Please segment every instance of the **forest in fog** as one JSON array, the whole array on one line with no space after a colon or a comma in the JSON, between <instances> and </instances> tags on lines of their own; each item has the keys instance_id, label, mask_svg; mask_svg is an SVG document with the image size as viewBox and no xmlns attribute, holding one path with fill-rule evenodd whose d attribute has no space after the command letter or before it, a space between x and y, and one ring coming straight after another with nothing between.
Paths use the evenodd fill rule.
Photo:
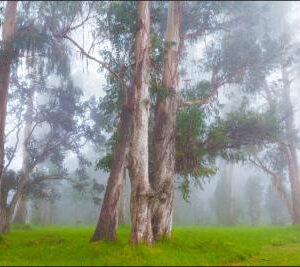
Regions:
<instances>
[{"instance_id":1,"label":"forest in fog","mask_svg":"<svg viewBox=\"0 0 300 267\"><path fill-rule=\"evenodd\" d=\"M0 154L0 238L14 232L14 226L54 227L62 225L94 228L88 238L92 243L100 240L117 242L119 229L130 229L126 241L134 245L141 243L151 245L172 237L175 227L232 227L287 226L300 224L299 130L300 35L299 2L254 1L25 1L0 1Z\"/></svg>"}]
</instances>

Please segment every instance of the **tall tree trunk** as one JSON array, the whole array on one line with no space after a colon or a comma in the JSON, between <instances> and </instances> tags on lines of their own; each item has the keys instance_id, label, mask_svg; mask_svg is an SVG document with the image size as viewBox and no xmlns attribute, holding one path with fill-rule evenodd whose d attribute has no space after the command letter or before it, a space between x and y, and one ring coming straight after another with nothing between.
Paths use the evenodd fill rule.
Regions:
<instances>
[{"instance_id":1,"label":"tall tree trunk","mask_svg":"<svg viewBox=\"0 0 300 267\"><path fill-rule=\"evenodd\" d=\"M286 155L288 163L289 175L289 179L291 186L292 204L292 208L293 212L292 219L293 224L300 224L300 193L299 170L295 139L294 113L293 107L291 102L290 91L290 81L288 73L286 67L285 52L284 49L282 55L281 68L283 84L283 94L285 123L286 137L287 144L286 151Z\"/></svg>"},{"instance_id":2,"label":"tall tree trunk","mask_svg":"<svg viewBox=\"0 0 300 267\"><path fill-rule=\"evenodd\" d=\"M7 102L9 83L10 73L10 69L12 61L12 49L11 42L13 38L15 29L16 11L17 5L17 1L7 1L5 10L3 28L2 32L3 50L5 56L0 57L0 189L1 187L1 180L4 164L4 154L5 132L5 125L7 106ZM0 192L1 195L1 189Z\"/></svg>"},{"instance_id":3,"label":"tall tree trunk","mask_svg":"<svg viewBox=\"0 0 300 267\"><path fill-rule=\"evenodd\" d=\"M150 200L151 196L151 189L149 181L148 164L148 134L149 112L150 99L149 94L150 72L150 1L140 1L137 8L138 12L138 31L136 37L135 56L136 60L134 81L133 85L131 101L133 110L132 119L132 128L129 155L129 173L131 184L131 200L130 204L131 222L131 241L133 244L144 243L151 244L153 240L151 222Z\"/></svg>"},{"instance_id":4,"label":"tall tree trunk","mask_svg":"<svg viewBox=\"0 0 300 267\"><path fill-rule=\"evenodd\" d=\"M29 178L30 159L30 155L28 147L28 143L30 139L32 127L33 119L33 111L34 105L33 107L34 91L34 85L33 81L34 77L34 70L32 65L30 67L31 63L28 57L27 60L27 69L29 72L28 78L31 80L31 84L28 93L26 104L27 108L25 116L24 138L23 145L23 154L22 171L25 184ZM13 222L23 224L26 222L27 209L26 208L26 197L23 191L18 200L16 214Z\"/></svg>"},{"instance_id":5,"label":"tall tree trunk","mask_svg":"<svg viewBox=\"0 0 300 267\"><path fill-rule=\"evenodd\" d=\"M279 194L286 204L289 214L293 219L293 212L292 203L288 192L285 190L284 183L283 179L275 173L267 169L267 167L263 166L262 166L264 171L268 174L272 176L272 182L275 188ZM273 100L272 95L269 87L266 80L264 82L264 89L266 93L266 98L269 105L271 111L275 113L275 107L276 109L274 98ZM283 144L278 143L279 147ZM286 153L288 152L286 149Z\"/></svg>"},{"instance_id":6,"label":"tall tree trunk","mask_svg":"<svg viewBox=\"0 0 300 267\"><path fill-rule=\"evenodd\" d=\"M121 187L120 199L119 206L119 212L118 225L123 225L125 224L125 220L126 202L126 168L124 171L124 175Z\"/></svg>"},{"instance_id":7,"label":"tall tree trunk","mask_svg":"<svg viewBox=\"0 0 300 267\"><path fill-rule=\"evenodd\" d=\"M155 111L154 142L154 170L151 179L151 183L155 192L155 196L152 202L152 224L154 239L157 240L170 235L172 227L173 204L174 198L175 163L175 133L176 115L178 99L177 100L178 86L178 71L179 53L180 31L181 18L180 17L180 10L181 2L171 1L169 4L167 28L165 40L166 40L166 47L165 60L163 68L163 85L168 94L166 97L158 97L156 104Z\"/></svg>"},{"instance_id":8,"label":"tall tree trunk","mask_svg":"<svg viewBox=\"0 0 300 267\"><path fill-rule=\"evenodd\" d=\"M106 190L98 222L94 233L91 239L91 241L107 240L111 241L115 241L117 237L116 232L118 224L118 216L120 196L122 186L122 182L124 178L124 174L126 167L126 160L128 151L129 143L129 138L131 123L131 111L129 110L128 99L128 91L127 94L124 98L124 101L120 118L120 123L119 128L121 140L116 146L114 152L114 156L112 165L110 175L108 179Z\"/></svg>"}]
</instances>

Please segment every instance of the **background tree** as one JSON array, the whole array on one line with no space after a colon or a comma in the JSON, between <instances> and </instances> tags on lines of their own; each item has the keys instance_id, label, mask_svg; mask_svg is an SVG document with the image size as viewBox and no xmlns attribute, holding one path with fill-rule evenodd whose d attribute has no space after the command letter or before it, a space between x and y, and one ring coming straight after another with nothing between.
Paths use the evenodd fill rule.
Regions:
<instances>
[{"instance_id":1,"label":"background tree","mask_svg":"<svg viewBox=\"0 0 300 267\"><path fill-rule=\"evenodd\" d=\"M214 194L214 198L212 201L212 207L216 213L217 222L223 225L234 225L237 221L237 207L236 207L232 190L232 181L233 177L232 166L229 166L229 170L224 165L223 173L223 177L221 176L219 180L216 188Z\"/></svg>"},{"instance_id":2,"label":"background tree","mask_svg":"<svg viewBox=\"0 0 300 267\"><path fill-rule=\"evenodd\" d=\"M276 225L282 225L289 221L289 216L288 211L285 204L275 187L271 184L271 186L270 184L266 193L265 206L269 216L271 224Z\"/></svg>"},{"instance_id":3,"label":"background tree","mask_svg":"<svg viewBox=\"0 0 300 267\"><path fill-rule=\"evenodd\" d=\"M260 178L255 176L256 177L249 177L245 186L245 193L247 209L247 213L250 219L251 224L254 225L258 223L260 218L262 205L263 197L263 187L262 187Z\"/></svg>"}]
</instances>

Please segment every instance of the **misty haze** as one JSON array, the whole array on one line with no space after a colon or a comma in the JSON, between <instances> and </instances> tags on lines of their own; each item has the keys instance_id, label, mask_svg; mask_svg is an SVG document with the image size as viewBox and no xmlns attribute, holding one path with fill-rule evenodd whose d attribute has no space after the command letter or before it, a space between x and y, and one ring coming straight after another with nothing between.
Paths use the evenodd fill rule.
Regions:
<instances>
[{"instance_id":1,"label":"misty haze","mask_svg":"<svg viewBox=\"0 0 300 267\"><path fill-rule=\"evenodd\" d=\"M152 266L223 265L227 266L240 265L300 265L300 173L299 168L300 128L300 2L293 1L100 1L0 1L0 266L27 265L73 265L80 266L145 265Z\"/></svg>"}]
</instances>

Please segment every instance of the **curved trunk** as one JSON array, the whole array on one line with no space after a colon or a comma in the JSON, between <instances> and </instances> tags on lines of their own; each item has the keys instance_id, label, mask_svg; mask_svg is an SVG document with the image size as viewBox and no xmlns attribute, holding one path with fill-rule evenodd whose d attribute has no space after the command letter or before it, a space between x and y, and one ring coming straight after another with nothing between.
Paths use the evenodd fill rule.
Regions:
<instances>
[{"instance_id":1,"label":"curved trunk","mask_svg":"<svg viewBox=\"0 0 300 267\"><path fill-rule=\"evenodd\" d=\"M0 189L1 187L1 180L4 164L4 153L5 131L5 125L7 105L7 101L9 85L10 72L10 68L12 61L12 47L10 43L13 38L15 26L16 15L17 1L7 1L6 6L4 18L3 28L2 35L2 40L4 44L3 48L5 55L0 57ZM1 189L0 192L1 195Z\"/></svg>"},{"instance_id":2,"label":"curved trunk","mask_svg":"<svg viewBox=\"0 0 300 267\"><path fill-rule=\"evenodd\" d=\"M155 192L155 197L152 201L152 227L155 241L170 235L172 227L173 204L174 198L175 163L175 135L176 115L178 100L177 101L178 81L178 69L179 53L180 31L180 2L171 1L169 4L167 29L166 34L166 42L167 48L165 56L165 60L163 70L163 85L168 94L165 98L158 97L155 109L154 144L154 168L151 183Z\"/></svg>"},{"instance_id":3,"label":"curved trunk","mask_svg":"<svg viewBox=\"0 0 300 267\"><path fill-rule=\"evenodd\" d=\"M149 181L148 166L148 133L149 111L149 105L150 101L149 94L150 70L150 57L149 53L150 47L150 1L140 1L138 4L138 23L139 29L136 36L135 58L136 56L135 77L132 90L131 101L133 110L132 121L132 128L129 155L129 173L131 184L131 201L130 205L131 219L131 241L133 244L142 243L152 244L153 239L152 234L151 221L150 204L151 190Z\"/></svg>"},{"instance_id":4,"label":"curved trunk","mask_svg":"<svg viewBox=\"0 0 300 267\"><path fill-rule=\"evenodd\" d=\"M131 113L127 106L127 101L125 100L122 111L120 119L120 132L121 140L116 146L114 153L114 157L110 174L108 180L105 194L99 218L95 231L90 241L94 241L105 240L114 241L117 239L116 232L118 224L118 216L120 196L122 186L122 182L124 178L124 174L126 167L126 159L128 151L129 141L129 135L131 123Z\"/></svg>"}]
</instances>

